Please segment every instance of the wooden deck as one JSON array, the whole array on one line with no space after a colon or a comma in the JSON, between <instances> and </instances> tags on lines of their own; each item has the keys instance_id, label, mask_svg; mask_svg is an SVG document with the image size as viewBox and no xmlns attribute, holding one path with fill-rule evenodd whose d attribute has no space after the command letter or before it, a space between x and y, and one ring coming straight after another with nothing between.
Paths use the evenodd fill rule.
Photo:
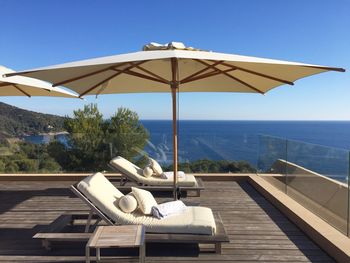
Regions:
<instances>
[{"instance_id":1,"label":"wooden deck","mask_svg":"<svg viewBox=\"0 0 350 263\"><path fill-rule=\"evenodd\" d=\"M206 246L171 244L151 244L147 246L147 262L213 262L335 262L263 197L247 182L219 181L204 181L205 189L202 193L200 198L186 198L195 202L200 201L200 205L210 207L215 211L220 212L223 222L230 238L230 243L223 244L223 251L221 255L205 252ZM64 212L87 211L88 209L80 199L74 197L68 188L73 182L62 182L49 181L45 182L1 181L0 186L0 262L81 262L85 261L83 244L57 244L52 251L45 251L41 246L40 241L30 238L36 233L55 219ZM117 262L135 262L138 260L125 259ZM170 200L165 197L158 197L159 201ZM125 254L135 253L132 251L121 251ZM106 253L118 253L115 251L106 251Z\"/></svg>"}]
</instances>

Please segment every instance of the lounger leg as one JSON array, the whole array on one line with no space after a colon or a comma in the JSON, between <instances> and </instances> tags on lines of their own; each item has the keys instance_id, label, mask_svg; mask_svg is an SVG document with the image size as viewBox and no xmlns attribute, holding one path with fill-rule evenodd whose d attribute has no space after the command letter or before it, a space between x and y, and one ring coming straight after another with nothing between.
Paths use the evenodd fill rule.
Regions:
<instances>
[{"instance_id":1,"label":"lounger leg","mask_svg":"<svg viewBox=\"0 0 350 263\"><path fill-rule=\"evenodd\" d=\"M42 241L42 245L46 250L50 251L52 249L50 241L46 240L48 239L43 239Z\"/></svg>"},{"instance_id":2,"label":"lounger leg","mask_svg":"<svg viewBox=\"0 0 350 263\"><path fill-rule=\"evenodd\" d=\"M85 227L85 231L83 232L88 233L89 232L91 221L93 215L93 211L91 210L90 210L86 226Z\"/></svg>"},{"instance_id":3,"label":"lounger leg","mask_svg":"<svg viewBox=\"0 0 350 263\"><path fill-rule=\"evenodd\" d=\"M217 254L221 254L222 250L222 248L221 243L215 243L215 253Z\"/></svg>"},{"instance_id":4,"label":"lounger leg","mask_svg":"<svg viewBox=\"0 0 350 263\"><path fill-rule=\"evenodd\" d=\"M68 224L72 226L73 224L74 226L74 216L73 215L69 215L69 217L70 219Z\"/></svg>"},{"instance_id":5,"label":"lounger leg","mask_svg":"<svg viewBox=\"0 0 350 263\"><path fill-rule=\"evenodd\" d=\"M100 248L96 248L96 261L99 262L100 262L101 258L100 253Z\"/></svg>"},{"instance_id":6,"label":"lounger leg","mask_svg":"<svg viewBox=\"0 0 350 263\"><path fill-rule=\"evenodd\" d=\"M86 263L90 263L90 249L87 245L85 249L86 259Z\"/></svg>"},{"instance_id":7,"label":"lounger leg","mask_svg":"<svg viewBox=\"0 0 350 263\"><path fill-rule=\"evenodd\" d=\"M139 252L139 262L141 263L145 263L145 253L146 255L145 250L145 244L141 246L140 245Z\"/></svg>"},{"instance_id":8,"label":"lounger leg","mask_svg":"<svg viewBox=\"0 0 350 263\"><path fill-rule=\"evenodd\" d=\"M120 186L124 186L126 184L127 180L127 178L126 177L122 175L120 181Z\"/></svg>"}]
</instances>

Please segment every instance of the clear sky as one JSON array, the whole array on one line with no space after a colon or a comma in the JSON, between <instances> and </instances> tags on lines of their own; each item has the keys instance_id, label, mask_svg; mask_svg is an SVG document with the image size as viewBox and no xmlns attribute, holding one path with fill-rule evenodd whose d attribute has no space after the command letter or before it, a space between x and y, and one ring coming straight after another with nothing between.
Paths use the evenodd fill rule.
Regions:
<instances>
[{"instance_id":1,"label":"clear sky","mask_svg":"<svg viewBox=\"0 0 350 263\"><path fill-rule=\"evenodd\" d=\"M147 43L152 42L166 43L172 41L184 42L188 46L220 52L271 58L347 68L347 73L329 72L297 81L295 86L285 85L271 91L264 96L256 94L218 93L189 93L180 95L180 119L272 120L350 120L350 0L329 1L325 0L297 0L289 1L271 0L171 1L158 0L140 1L36 0L27 1L13 0L0 0L1 11L0 54L0 63L15 70L21 70L95 57L138 51ZM171 119L171 94L131 94L129 95L103 95L98 97L88 96L86 101L58 98L42 98L0 97L0 101L34 111L64 115L71 115L73 110L83 107L84 103L97 103L102 113L107 118L119 107L124 106L136 111L142 119Z\"/></svg>"}]
</instances>

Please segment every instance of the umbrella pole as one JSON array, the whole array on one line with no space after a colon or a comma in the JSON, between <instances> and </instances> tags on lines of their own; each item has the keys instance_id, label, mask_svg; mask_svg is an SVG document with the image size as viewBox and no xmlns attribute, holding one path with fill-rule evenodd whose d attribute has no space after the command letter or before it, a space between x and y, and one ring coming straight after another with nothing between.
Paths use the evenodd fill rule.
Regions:
<instances>
[{"instance_id":1,"label":"umbrella pole","mask_svg":"<svg viewBox=\"0 0 350 263\"><path fill-rule=\"evenodd\" d=\"M177 200L178 196L177 195L177 171L178 161L177 156L178 158L178 151L177 153L178 148L177 141L177 109L176 105L177 101L176 96L176 88L174 87L171 88L172 95L172 99L173 123L172 122L173 130L173 168L174 174L173 179L174 177L173 186L173 190L174 200Z\"/></svg>"},{"instance_id":2,"label":"umbrella pole","mask_svg":"<svg viewBox=\"0 0 350 263\"><path fill-rule=\"evenodd\" d=\"M178 160L178 154L177 133L177 99L176 94L178 87L179 89L178 74L178 62L176 58L172 58L171 60L172 76L171 88L172 98L172 107L173 119L172 117L173 124L172 122L173 130L173 170L174 174L173 179L173 192L174 200L178 200L177 191L177 182Z\"/></svg>"}]
</instances>

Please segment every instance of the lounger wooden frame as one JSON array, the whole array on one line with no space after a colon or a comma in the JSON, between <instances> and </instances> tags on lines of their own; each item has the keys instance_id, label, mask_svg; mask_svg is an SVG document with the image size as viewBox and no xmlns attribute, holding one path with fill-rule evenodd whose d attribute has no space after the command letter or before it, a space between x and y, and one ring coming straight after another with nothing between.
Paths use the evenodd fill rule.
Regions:
<instances>
[{"instance_id":1,"label":"lounger wooden frame","mask_svg":"<svg viewBox=\"0 0 350 263\"><path fill-rule=\"evenodd\" d=\"M171 185L167 186L157 185L158 186L153 185L149 185L141 183L133 178L129 176L127 176L124 172L119 170L115 167L109 164L107 165L110 167L121 174L120 184L121 185L117 188L122 191L125 190L130 190L132 186L136 186L143 189L150 191L169 191L173 192L173 186ZM197 184L196 186L179 186L180 192L186 192L191 191L195 192L195 196L200 197L200 191L205 189L202 179L198 178L196 178ZM131 182L131 184L128 183Z\"/></svg>"},{"instance_id":2,"label":"lounger wooden frame","mask_svg":"<svg viewBox=\"0 0 350 263\"><path fill-rule=\"evenodd\" d=\"M64 233L60 232L67 224L72 224L74 220L86 218L86 214L77 213L73 214L68 213L59 217L53 222L45 230L40 232L33 236L33 238L40 239L42 240L42 245L47 249L51 249L51 242L56 241L88 241L91 234L90 229L92 220L96 218L95 225L102 219L107 225L117 225L117 222L114 222L94 205L88 198L79 191L75 185L71 185L71 190L85 203L89 206L90 210L85 228L85 233ZM190 243L209 244L213 244L215 253L221 254L221 244L230 241L226 232L219 213L214 215L216 226L216 231L215 235L185 234L150 233L146 233L146 242L151 243Z\"/></svg>"}]
</instances>

